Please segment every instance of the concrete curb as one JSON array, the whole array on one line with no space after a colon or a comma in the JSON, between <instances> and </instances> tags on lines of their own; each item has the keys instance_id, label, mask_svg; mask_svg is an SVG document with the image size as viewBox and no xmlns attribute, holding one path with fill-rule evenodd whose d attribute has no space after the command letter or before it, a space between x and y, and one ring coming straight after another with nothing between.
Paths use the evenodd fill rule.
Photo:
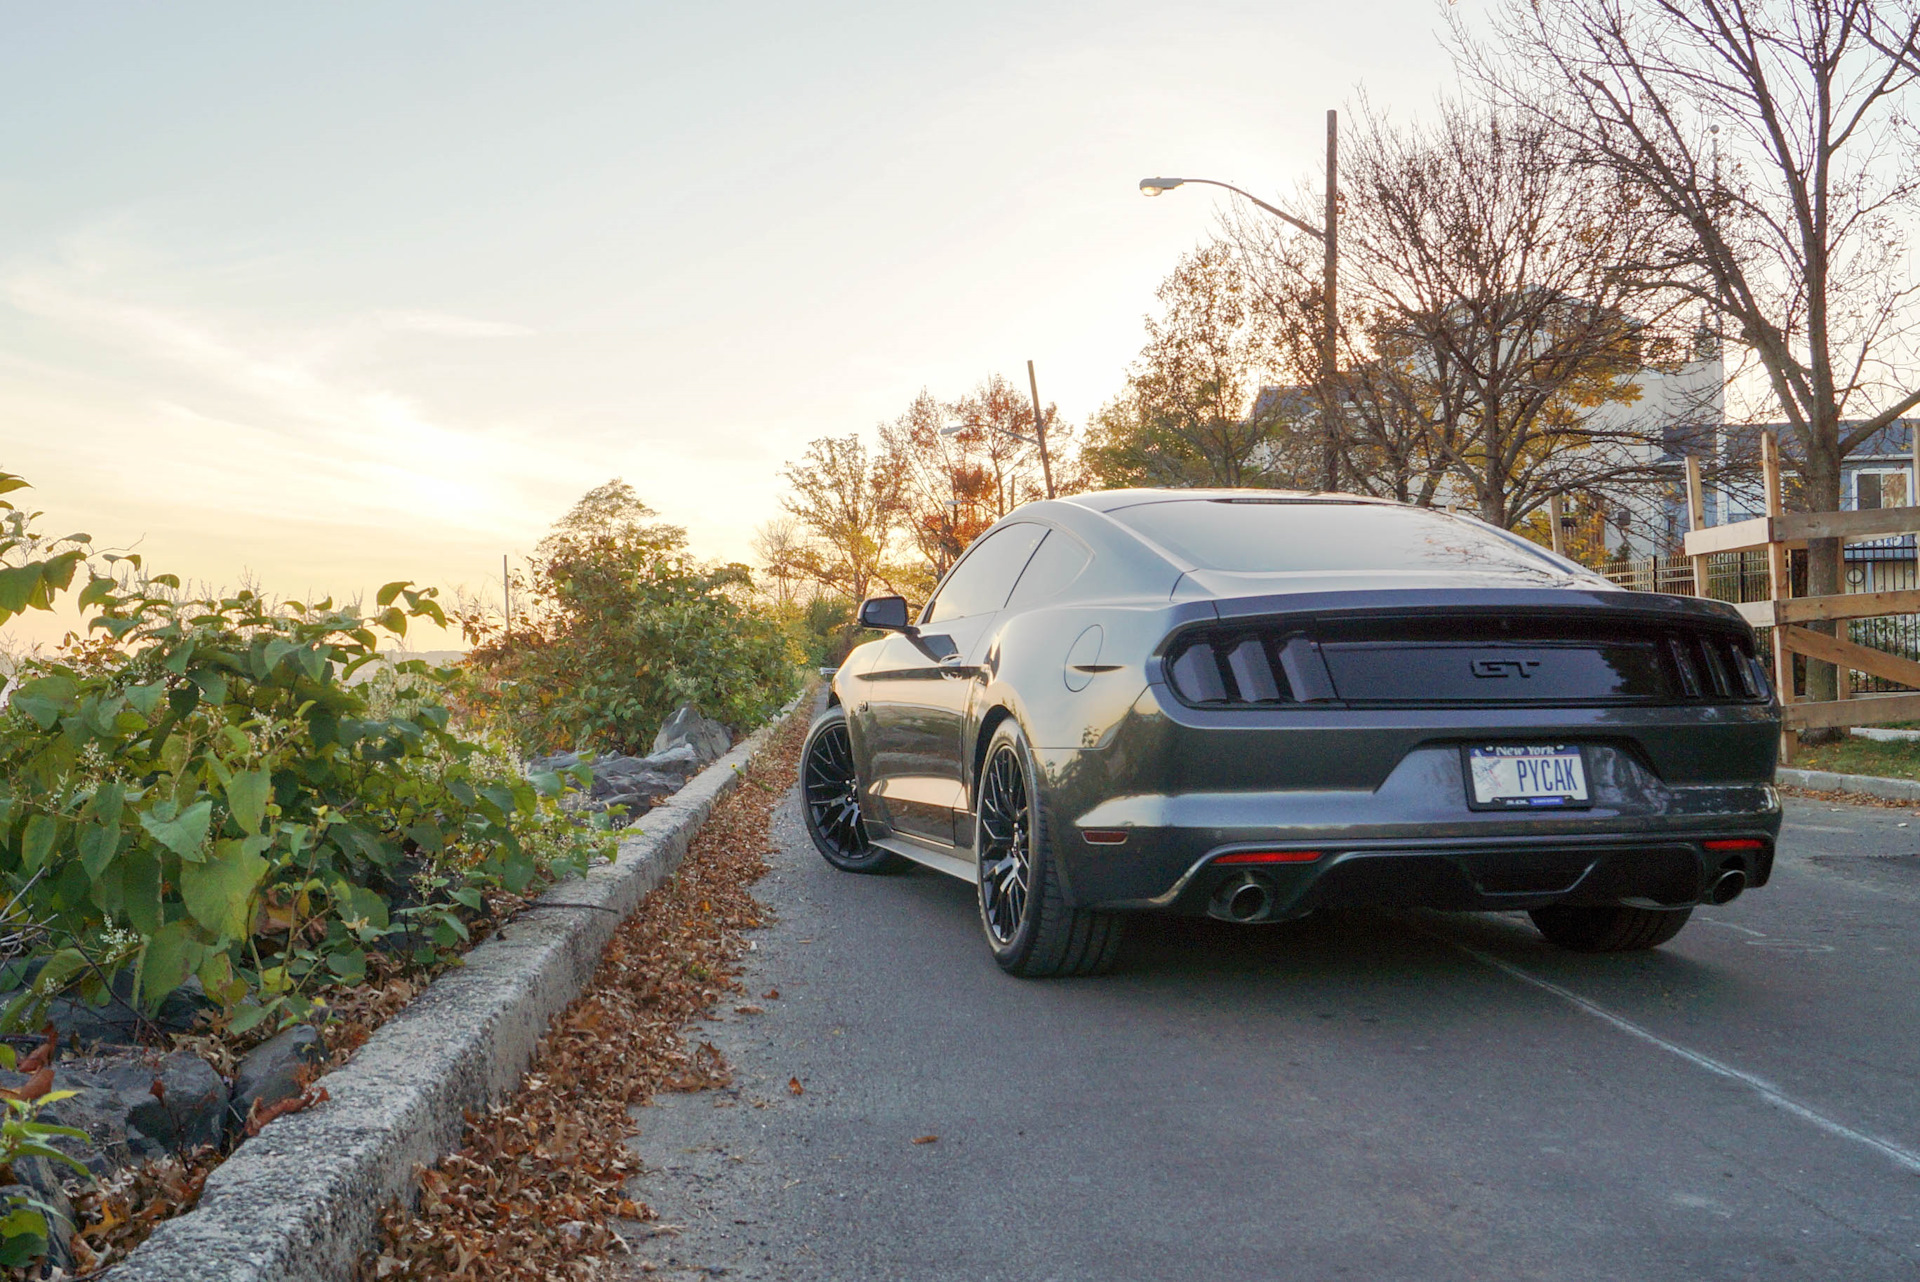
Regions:
<instances>
[{"instance_id":1,"label":"concrete curb","mask_svg":"<svg viewBox=\"0 0 1920 1282\"><path fill-rule=\"evenodd\" d=\"M734 786L747 762L800 704L797 698L770 723L692 779L667 803L651 811L623 836L614 861L554 887L529 912L468 953L464 965L445 974L372 1036L348 1064L323 1078L330 1102L273 1122L210 1175L196 1210L164 1224L109 1275L116 1282L345 1282L374 1238L378 1213L392 1202L410 1196L414 1169L452 1152L464 1132L464 1115L515 1088L552 1020L583 990L615 929L677 866L716 801Z\"/></svg>"},{"instance_id":2,"label":"concrete curb","mask_svg":"<svg viewBox=\"0 0 1920 1282\"><path fill-rule=\"evenodd\" d=\"M1782 767L1777 770L1776 781L1779 785L1815 791L1857 793L1886 800L1920 802L1920 781L1893 778L1796 769Z\"/></svg>"}]
</instances>

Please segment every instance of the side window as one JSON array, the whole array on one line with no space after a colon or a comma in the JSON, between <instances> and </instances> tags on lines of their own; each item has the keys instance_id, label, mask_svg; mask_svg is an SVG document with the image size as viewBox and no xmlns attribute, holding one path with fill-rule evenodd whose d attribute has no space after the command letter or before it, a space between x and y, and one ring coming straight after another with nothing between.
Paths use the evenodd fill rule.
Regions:
<instances>
[{"instance_id":1,"label":"side window","mask_svg":"<svg viewBox=\"0 0 1920 1282\"><path fill-rule=\"evenodd\" d=\"M1046 531L1045 527L1030 523L1017 523L994 530L973 545L950 574L925 612L922 625L996 611L1004 605L1018 575Z\"/></svg>"},{"instance_id":2,"label":"side window","mask_svg":"<svg viewBox=\"0 0 1920 1282\"><path fill-rule=\"evenodd\" d=\"M1014 610L1034 608L1056 598L1075 581L1090 563L1091 553L1075 539L1059 530L1049 533L1028 562L1006 606Z\"/></svg>"}]
</instances>

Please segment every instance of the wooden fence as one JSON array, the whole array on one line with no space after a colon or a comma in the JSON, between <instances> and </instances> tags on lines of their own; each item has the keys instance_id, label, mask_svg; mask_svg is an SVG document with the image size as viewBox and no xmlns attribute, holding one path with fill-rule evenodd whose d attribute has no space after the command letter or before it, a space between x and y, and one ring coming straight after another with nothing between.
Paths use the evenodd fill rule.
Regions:
<instances>
[{"instance_id":1,"label":"wooden fence","mask_svg":"<svg viewBox=\"0 0 1920 1282\"><path fill-rule=\"evenodd\" d=\"M1920 661L1857 643L1849 637L1849 622L1920 613L1920 590L1875 591L1794 598L1788 554L1813 539L1837 538L1855 542L1920 531L1920 506L1844 512L1787 513L1782 505L1778 446L1772 433L1761 435L1765 516L1713 527L1705 526L1698 462L1687 460L1691 531L1685 536L1685 552L1693 563L1695 584L1709 584L1715 555L1760 552L1767 563L1767 596L1735 605L1754 627L1769 629L1776 687L1786 715L1782 759L1792 757L1799 730L1861 726L1920 719L1920 691L1852 699L1846 683L1849 672L1859 672L1911 690L1920 687ZM1841 677L1838 699L1802 702L1797 695L1793 655L1835 664ZM1832 633L1810 629L1808 623L1831 623Z\"/></svg>"}]
</instances>

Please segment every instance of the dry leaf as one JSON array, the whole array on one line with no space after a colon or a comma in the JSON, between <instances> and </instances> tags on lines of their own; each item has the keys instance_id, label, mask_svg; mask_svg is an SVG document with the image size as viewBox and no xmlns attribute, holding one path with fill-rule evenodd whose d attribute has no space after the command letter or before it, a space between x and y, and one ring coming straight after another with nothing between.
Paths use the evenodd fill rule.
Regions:
<instances>
[{"instance_id":1,"label":"dry leaf","mask_svg":"<svg viewBox=\"0 0 1920 1282\"><path fill-rule=\"evenodd\" d=\"M790 1093L797 1096L804 1093L804 1088L797 1077L791 1077L788 1086Z\"/></svg>"},{"instance_id":2,"label":"dry leaf","mask_svg":"<svg viewBox=\"0 0 1920 1282\"><path fill-rule=\"evenodd\" d=\"M910 1142L915 1145L924 1145L936 1143L939 1137L935 1135L926 1135L915 1138Z\"/></svg>"},{"instance_id":3,"label":"dry leaf","mask_svg":"<svg viewBox=\"0 0 1920 1282\"><path fill-rule=\"evenodd\" d=\"M249 1137L258 1135L261 1129L276 1118L307 1109L330 1098L324 1086L315 1086L307 1089L300 1095L283 1100L263 1108L260 1100L256 1099L249 1111L245 1131Z\"/></svg>"},{"instance_id":4,"label":"dry leaf","mask_svg":"<svg viewBox=\"0 0 1920 1282\"><path fill-rule=\"evenodd\" d=\"M42 1034L46 1040L26 1057L17 1064L17 1071L29 1074L35 1073L52 1062L58 1045L58 1030L50 1023L44 1027Z\"/></svg>"},{"instance_id":5,"label":"dry leaf","mask_svg":"<svg viewBox=\"0 0 1920 1282\"><path fill-rule=\"evenodd\" d=\"M777 1000L780 996L780 992L776 987L763 994L763 1000Z\"/></svg>"},{"instance_id":6,"label":"dry leaf","mask_svg":"<svg viewBox=\"0 0 1920 1282\"><path fill-rule=\"evenodd\" d=\"M49 1063L36 1071L17 1089L0 1088L0 1098L22 1101L36 1100L49 1093L52 1089L54 1073L53 1067Z\"/></svg>"},{"instance_id":7,"label":"dry leaf","mask_svg":"<svg viewBox=\"0 0 1920 1282\"><path fill-rule=\"evenodd\" d=\"M684 1040L694 1021L716 1014L725 998L742 1001L739 963L748 948L742 933L770 916L748 889L765 870L772 810L792 785L807 724L796 717L781 728L748 770L770 787L738 789L716 803L673 879L659 887L615 930L581 999L551 1026L529 1072L544 1088L522 1091L469 1119L460 1150L421 1174L418 1209L395 1207L383 1214L379 1242L360 1263L360 1282L478 1282L544 1282L615 1274L610 1258L628 1249L615 1224L654 1218L651 1209L627 1197L626 1186L639 1167L626 1141L635 1128L628 1109L664 1089L701 1090L731 1081L731 1071L714 1046ZM655 1222L652 1234L677 1231Z\"/></svg>"},{"instance_id":8,"label":"dry leaf","mask_svg":"<svg viewBox=\"0 0 1920 1282\"><path fill-rule=\"evenodd\" d=\"M764 1013L764 1008L757 1005L748 1004L736 1006L734 1010L736 1014L749 1015L756 1015Z\"/></svg>"}]
</instances>

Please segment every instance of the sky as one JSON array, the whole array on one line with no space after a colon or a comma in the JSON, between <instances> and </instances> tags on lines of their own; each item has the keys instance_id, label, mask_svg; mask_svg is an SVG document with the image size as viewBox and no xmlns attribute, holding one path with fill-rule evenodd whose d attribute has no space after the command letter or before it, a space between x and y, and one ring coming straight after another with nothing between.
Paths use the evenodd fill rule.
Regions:
<instances>
[{"instance_id":1,"label":"sky","mask_svg":"<svg viewBox=\"0 0 1920 1282\"><path fill-rule=\"evenodd\" d=\"M345 599L395 579L482 591L590 486L623 476L708 559L747 559L753 528L779 512L780 468L819 436L870 433L926 387L946 398L1035 360L1042 397L1079 423L1118 390L1158 282L1208 231L1220 204L1202 187L1143 200L1137 180L1167 173L1218 178L1264 194L1290 193L1323 164L1325 110L1354 105L1359 89L1395 117L1422 113L1453 83L1437 0L1229 3L703 4L416 2L315 4L0 4L0 469L25 475L47 532L82 531L194 582ZM31 616L3 630L14 644L55 638L68 620Z\"/></svg>"}]
</instances>

